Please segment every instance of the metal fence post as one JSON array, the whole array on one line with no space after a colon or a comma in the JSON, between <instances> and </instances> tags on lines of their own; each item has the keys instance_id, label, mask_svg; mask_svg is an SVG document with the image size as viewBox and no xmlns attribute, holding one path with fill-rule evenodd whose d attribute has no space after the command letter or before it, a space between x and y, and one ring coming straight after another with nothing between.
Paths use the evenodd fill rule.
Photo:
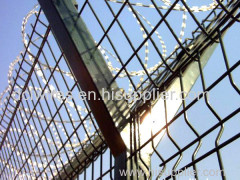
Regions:
<instances>
[{"instance_id":1,"label":"metal fence post","mask_svg":"<svg viewBox=\"0 0 240 180\"><path fill-rule=\"evenodd\" d=\"M112 153L120 163L118 168L124 167L124 162L121 155L126 153L126 147L122 138L114 122L122 122L119 124L126 124L129 110L125 101L116 101L114 98L108 99L102 96L102 91L107 91L111 93L111 91L118 91L119 89L116 82L110 83L113 78L102 56L98 50L91 35L82 19L78 15L77 11L72 1L66 0L38 0L49 22L54 35L62 50L71 68L74 75L82 90L86 92L94 92L96 96L95 100L88 96L88 103L91 109L103 135Z\"/></svg>"}]
</instances>

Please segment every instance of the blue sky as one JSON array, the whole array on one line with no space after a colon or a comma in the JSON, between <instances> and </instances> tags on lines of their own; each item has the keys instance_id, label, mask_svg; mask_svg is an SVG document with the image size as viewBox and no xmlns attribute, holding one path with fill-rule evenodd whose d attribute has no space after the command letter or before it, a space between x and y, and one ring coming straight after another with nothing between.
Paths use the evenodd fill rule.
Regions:
<instances>
[{"instance_id":1,"label":"blue sky","mask_svg":"<svg viewBox=\"0 0 240 180\"><path fill-rule=\"evenodd\" d=\"M38 1L24 0L13 0L9 1L5 0L0 0L0 55L0 74L1 72L0 81L0 92L2 92L5 88L7 85L7 76L9 64L18 56L19 52L23 49L23 45L21 37L21 25L23 17L30 11L37 2Z\"/></svg>"}]
</instances>

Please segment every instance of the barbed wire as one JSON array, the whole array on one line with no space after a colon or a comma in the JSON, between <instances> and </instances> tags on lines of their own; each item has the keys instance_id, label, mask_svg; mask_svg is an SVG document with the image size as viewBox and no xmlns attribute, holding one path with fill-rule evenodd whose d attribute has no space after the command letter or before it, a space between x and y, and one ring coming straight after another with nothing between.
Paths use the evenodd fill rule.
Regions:
<instances>
[{"instance_id":1,"label":"barbed wire","mask_svg":"<svg viewBox=\"0 0 240 180\"><path fill-rule=\"evenodd\" d=\"M13 72L17 63L22 61L21 54L26 50L28 57L28 61L33 62L34 58L31 53L31 49L28 48L21 51L14 61L9 65L8 78L8 85L3 91L0 95L0 111L6 100L5 94L11 90L14 82L13 77ZM113 61L120 62L118 58L109 50L101 45L99 45L98 48L101 53L106 61L109 69L113 75L119 72L120 68L113 66ZM25 47L29 47L26 45L29 43L27 39L26 27L29 19L32 15L37 14L39 6L35 5L33 9L23 18L21 29L22 40ZM187 24L187 9L179 4L176 4L173 9L177 11L183 12L182 19L181 28L178 39L181 43L184 37L185 31ZM129 6L128 11L132 14L142 34L142 38L145 39L147 35L144 29L141 24L137 19L135 13L148 25L151 29L155 28L149 20L138 11L134 10L135 14ZM76 148L80 148L80 144L87 145L91 140L85 133L85 137L79 144L76 137L73 138L73 143L71 142L66 143L65 147L68 148L67 152L70 152L70 157L73 156L73 152L75 152ZM153 72L163 65L163 61L160 61L153 66L148 68L149 56L149 45L148 41L144 44L145 54L144 61L144 65L149 73ZM189 8L193 13L209 11L216 7L218 3L214 0L209 5L195 6ZM32 160L28 162L34 169L27 174L25 173L20 173L20 176L25 177L29 175L38 173L34 166L43 167L47 166L47 163L40 163ZM158 31L154 31L155 34L160 42L162 51L162 55L164 59L167 57L167 47L162 37ZM61 123L69 123L71 122L76 123L81 121L73 118L70 121L66 120L62 121L55 119L53 120L62 133L66 135L66 130L62 127ZM53 142L50 138L43 138L47 143L52 144L56 143L57 146L61 146L61 141L59 140L59 136L52 124L51 123L50 127L56 137L56 142ZM143 69L138 71L130 71L129 74L131 76L139 76L140 80L137 86L142 83L144 79L145 72ZM87 130L87 132L91 137L95 137L97 134L96 132L92 132L92 122L87 119L83 123ZM87 109L79 105L75 105L70 101L66 101L66 104L77 112L83 112L87 113ZM30 130L26 129L24 133L33 132L28 134L30 138L40 138L38 134L36 129L30 123L29 126ZM36 64L35 70L37 75L45 85L48 83L43 74L41 68ZM40 121L41 120L48 122L52 121L51 117L46 117L39 111L35 110L35 112L31 115L34 117L40 117ZM173 5L170 0L161 0L164 4L164 6L158 6L159 10L160 9L166 10ZM154 4L145 4L140 2L138 3L130 3L130 5L135 6L149 8L155 8ZM32 154L32 156L43 156L43 154L45 159L52 156L55 154L45 154L42 146L40 143L39 147L42 154ZM56 68L55 71L59 72L72 79L74 78L71 72L66 71ZM19 150L15 152L25 160L28 155L26 152ZM20 106L18 110L27 114L31 114L31 112L28 108L24 108ZM39 61L39 64L43 66L45 70L53 70L54 68L43 63ZM124 0L106 0L113 3L119 3L121 4L125 2ZM11 144L7 139L4 146L12 148ZM126 72L122 72L118 77L123 78L127 76ZM56 168L62 168L62 163L57 163L60 167L50 167L57 172ZM11 133L13 130L14 132L21 131L21 129L14 128L10 128ZM56 89L53 85L49 83L50 90L55 91ZM23 121L27 124L27 118L22 112ZM130 82L128 91L132 93L133 88ZM33 87L29 86L29 89L42 90L38 87ZM18 171L15 167L7 167L12 171ZM71 110L67 108L68 113L72 117ZM175 49L178 48L176 44ZM63 152L57 152L60 153L65 153ZM0 133L5 133L4 131ZM35 39L36 42L38 39ZM4 163L8 164L5 162L1 162Z\"/></svg>"}]
</instances>

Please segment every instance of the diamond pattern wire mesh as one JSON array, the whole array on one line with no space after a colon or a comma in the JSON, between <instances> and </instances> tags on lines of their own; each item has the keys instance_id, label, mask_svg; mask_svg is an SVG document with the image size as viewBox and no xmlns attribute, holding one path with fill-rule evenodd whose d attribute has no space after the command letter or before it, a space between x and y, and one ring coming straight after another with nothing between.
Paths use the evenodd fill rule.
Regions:
<instances>
[{"instance_id":1,"label":"diamond pattern wire mesh","mask_svg":"<svg viewBox=\"0 0 240 180\"><path fill-rule=\"evenodd\" d=\"M141 93L148 91L152 92L154 87L163 92L177 76L180 82L181 90L185 89L182 75L186 68L194 61L199 64L198 69L201 74L192 90L210 93L211 100L205 93L200 94L199 99L183 100L180 108L174 118L168 119L167 115L170 110L166 101L163 101L164 122L152 133L152 137L143 143L139 137L140 125L148 112L152 111L153 101L144 102L140 99L136 102L129 100L128 104L132 111L130 122L130 155L128 159L131 165L137 157L144 163L141 157L143 149L150 144L153 148L154 152L151 158L152 168L157 167L162 171L155 174L150 173L151 178L168 179L177 179L166 173L170 170L175 175L186 168L195 170L210 167L224 172L217 178L222 179L230 179L238 174L230 171L239 162L240 156L235 153L232 157L227 154L229 150L239 149L240 130L236 127L239 123L239 63L239 51L228 53L232 47L230 41L234 41L233 37L237 37L239 32L239 2L234 0L230 1L215 1L215 5L195 9L186 1L176 1L165 8L157 1L151 0L151 6L144 1L136 3L132 1L102 1L94 2L90 0L78 2L79 14L83 19L96 41L96 45L108 64L109 68L123 93L135 91ZM27 43L21 59L15 66L12 76L10 89L5 96L1 110L0 135L1 148L0 177L4 179L50 179L54 177L61 179L62 174L67 175L70 179L78 175L78 179L114 179L114 159L109 150L89 108L86 100L74 100L67 96L62 101L59 94L55 94L54 98L47 97L28 99L32 92L34 96L40 92L50 93L55 91L72 92L73 97L77 96L81 89L77 83L65 58L52 34L51 29L41 9L35 12L35 19L31 25L31 30L27 36ZM203 51L214 42L220 44L210 59L209 64L203 70L200 59ZM177 10L181 10L183 21L179 36L176 32L175 19ZM17 91L26 92L18 102L13 97ZM184 30L186 21L191 24L191 28ZM224 40L222 35L229 29L231 36L226 35ZM156 145L154 140L161 135L161 141ZM196 174L194 178L201 179L200 174ZM194 11L204 11L199 15ZM183 41L184 31L187 38ZM137 162L137 169L142 169ZM190 19L186 20L186 13ZM237 98L229 100L232 96Z\"/></svg>"}]
</instances>

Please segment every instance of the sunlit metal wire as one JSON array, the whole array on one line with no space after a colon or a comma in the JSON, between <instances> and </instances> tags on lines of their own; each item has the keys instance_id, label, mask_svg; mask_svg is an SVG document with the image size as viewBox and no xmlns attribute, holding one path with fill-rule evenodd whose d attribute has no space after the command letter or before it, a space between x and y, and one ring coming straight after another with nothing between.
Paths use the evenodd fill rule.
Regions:
<instances>
[{"instance_id":1,"label":"sunlit metal wire","mask_svg":"<svg viewBox=\"0 0 240 180\"><path fill-rule=\"evenodd\" d=\"M56 98L48 101L47 97L16 101L13 97L13 92L21 91L34 92L41 92L50 93L56 91L70 91L76 94L81 90L75 79L65 59L54 38L51 34L51 29L41 9L35 7L25 18L23 22L22 33L25 49L10 66L8 75L9 85L1 95L1 114L0 131L1 151L0 176L6 179L40 178L46 179L59 176L64 172L70 178L80 174L79 178L106 179L113 178L113 172L114 165L112 156L107 147L90 110L85 100L79 101ZM180 77L181 90L185 90L180 76L190 62L195 61L199 63L201 85L203 92L210 91L228 76L232 87L239 96L239 88L235 85L232 74L239 66L239 61L235 60L235 63L230 65L226 53L222 36L226 29L234 24L239 15L234 14L238 11L239 1L214 1L210 4L198 7L194 6L189 6L187 1L162 1L163 5L152 0L150 4L121 1L110 0L102 2L103 6L113 17L112 21L107 23L98 15L99 11L92 1L79 2L80 6L79 14L85 21L90 28L91 21L87 21L87 15L91 14L96 26L103 31L95 36L93 29L89 28L96 40L96 45L104 57L113 76L125 93L136 91L142 93L156 87L163 91L176 77ZM223 171L223 164L220 149L239 138L239 133L219 144L224 129L223 124L239 113L239 106L222 119L209 103L208 97L203 94L199 97L205 100L205 105L218 121L205 132L200 133L189 121L187 114L198 103L197 99L187 103L183 100L182 107L173 119L166 119L165 125L156 132L146 143L142 144L137 140L138 128L143 110L150 111L152 106L141 101L129 101L129 106L132 110L132 127L130 140L134 143L139 143L140 146L131 146L130 161L136 156L141 156L141 150L150 143L154 144L154 140L162 131L175 148L165 160L160 150L153 145L154 154L163 170L170 167L175 174L177 170L192 167L197 170L198 163L212 154L216 152L219 169ZM212 42L219 42L226 69L211 85L206 85L200 60L201 52ZM186 140L186 146L180 146L172 136L170 128L175 121L181 121L181 116L184 120L183 124L187 125L197 138ZM128 28L121 19L121 15L128 12L132 14L141 35L142 39L134 43ZM197 156L205 137L218 128L220 128L214 148L198 157ZM175 10L182 14L180 32L176 34L174 29L167 19ZM125 40L124 45L128 45L128 56L123 53L113 36L117 36ZM192 36L184 39L187 17L191 18L195 29L189 29ZM28 35L24 31L28 20L33 14L37 18L32 26L32 33ZM151 22L147 17L147 11L140 8L151 8L158 16L158 22ZM192 155L191 161L184 160L184 152L191 148L193 144L197 144ZM198 19L194 13L207 11L206 18ZM160 28L166 28L171 39L161 34ZM104 166L103 159L107 156L109 160L109 166ZM157 178L172 178L159 173ZM94 164L100 167L99 173L95 172ZM117 28L119 33L111 34L111 30ZM201 34L205 34L205 39L198 41ZM164 107L166 115L169 109L165 102ZM167 48L167 41L171 41L171 48ZM182 161L188 164L179 167ZM81 165L75 166L75 160ZM83 159L77 158L83 154ZM185 58L180 57L182 52ZM119 12L116 5L120 7ZM27 95L22 97L27 99Z\"/></svg>"}]
</instances>

